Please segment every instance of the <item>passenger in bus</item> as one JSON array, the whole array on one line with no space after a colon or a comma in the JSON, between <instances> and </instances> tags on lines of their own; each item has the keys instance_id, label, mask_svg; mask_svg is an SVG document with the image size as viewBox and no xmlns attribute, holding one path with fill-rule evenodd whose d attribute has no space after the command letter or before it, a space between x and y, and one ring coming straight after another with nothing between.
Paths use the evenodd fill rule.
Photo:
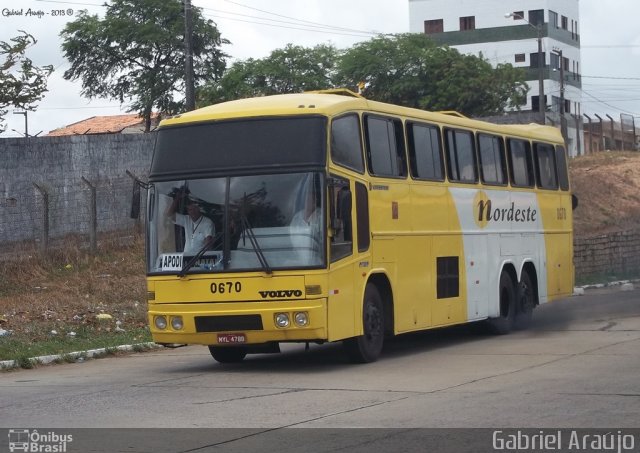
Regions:
<instances>
[{"instance_id":1,"label":"passenger in bus","mask_svg":"<svg viewBox=\"0 0 640 453\"><path fill-rule=\"evenodd\" d=\"M187 196L186 192L180 191L176 195L167 210L166 215L171 218L176 225L182 226L185 230L185 240L184 255L195 255L206 246L212 245L215 228L213 222L207 217L203 215L197 203L192 199ZM187 214L181 214L177 212L181 201L186 202L187 209Z\"/></svg>"},{"instance_id":2,"label":"passenger in bus","mask_svg":"<svg viewBox=\"0 0 640 453\"><path fill-rule=\"evenodd\" d=\"M320 214L319 205L319 200L316 202L313 191L308 191L305 199L304 208L295 213L290 223L290 226L295 227L302 227L315 226L319 225Z\"/></svg>"}]
</instances>

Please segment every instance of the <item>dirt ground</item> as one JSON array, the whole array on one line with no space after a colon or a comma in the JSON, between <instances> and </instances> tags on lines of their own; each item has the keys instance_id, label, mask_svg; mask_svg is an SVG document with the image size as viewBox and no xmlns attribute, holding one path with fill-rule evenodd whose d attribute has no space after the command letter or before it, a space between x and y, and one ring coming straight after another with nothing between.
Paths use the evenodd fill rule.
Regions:
<instances>
[{"instance_id":1,"label":"dirt ground","mask_svg":"<svg viewBox=\"0 0 640 453\"><path fill-rule=\"evenodd\" d=\"M640 152L622 152L610 151L575 158L570 161L570 175L573 193L578 197L579 203L578 207L574 212L574 229L576 237L587 237L611 232L637 228L640 224Z\"/></svg>"}]
</instances>

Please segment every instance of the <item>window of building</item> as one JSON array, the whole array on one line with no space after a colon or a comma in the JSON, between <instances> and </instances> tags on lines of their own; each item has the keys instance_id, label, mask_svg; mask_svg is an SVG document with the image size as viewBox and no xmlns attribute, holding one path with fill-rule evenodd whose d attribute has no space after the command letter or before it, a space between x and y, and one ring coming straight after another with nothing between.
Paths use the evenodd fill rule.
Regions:
<instances>
[{"instance_id":1,"label":"window of building","mask_svg":"<svg viewBox=\"0 0 640 453\"><path fill-rule=\"evenodd\" d=\"M568 30L568 18L565 16L561 16L561 28L565 30Z\"/></svg>"},{"instance_id":2,"label":"window of building","mask_svg":"<svg viewBox=\"0 0 640 453\"><path fill-rule=\"evenodd\" d=\"M446 138L447 160L449 180L467 183L476 183L478 180L477 176L473 132L459 130L446 129Z\"/></svg>"},{"instance_id":3,"label":"window of building","mask_svg":"<svg viewBox=\"0 0 640 453\"><path fill-rule=\"evenodd\" d=\"M436 180L440 181L444 180L444 173L442 157L440 131L438 127L432 125L416 123L408 123L407 128L407 132L409 147L409 154L411 173L413 177L417 179Z\"/></svg>"},{"instance_id":4,"label":"window of building","mask_svg":"<svg viewBox=\"0 0 640 453\"><path fill-rule=\"evenodd\" d=\"M560 69L559 56L558 54L552 52L550 55L550 65L551 69L555 70L559 70Z\"/></svg>"},{"instance_id":5,"label":"window of building","mask_svg":"<svg viewBox=\"0 0 640 453\"><path fill-rule=\"evenodd\" d=\"M539 111L539 96L536 95L531 97L532 110L535 111ZM545 111L546 109L546 105L547 97L546 95L544 100L545 102Z\"/></svg>"},{"instance_id":6,"label":"window of building","mask_svg":"<svg viewBox=\"0 0 640 453\"><path fill-rule=\"evenodd\" d=\"M436 20L428 20L424 21L424 26L425 34L429 34L442 33L443 31L443 19L438 19Z\"/></svg>"},{"instance_id":7,"label":"window of building","mask_svg":"<svg viewBox=\"0 0 640 453\"><path fill-rule=\"evenodd\" d=\"M528 20L531 24L535 26L544 24L544 10L529 10L528 13L529 18Z\"/></svg>"},{"instance_id":8,"label":"window of building","mask_svg":"<svg viewBox=\"0 0 640 453\"><path fill-rule=\"evenodd\" d=\"M468 30L474 30L475 28L475 16L469 16L465 17L460 17L460 29L461 31Z\"/></svg>"},{"instance_id":9,"label":"window of building","mask_svg":"<svg viewBox=\"0 0 640 453\"><path fill-rule=\"evenodd\" d=\"M523 53L519 54L515 54L515 62L517 63L521 63L526 61L526 55Z\"/></svg>"},{"instance_id":10,"label":"window of building","mask_svg":"<svg viewBox=\"0 0 640 453\"><path fill-rule=\"evenodd\" d=\"M533 68L538 68L540 55L542 59L542 66L544 67L546 64L546 54L547 53L543 52L540 54L537 52L530 54L530 67Z\"/></svg>"},{"instance_id":11,"label":"window of building","mask_svg":"<svg viewBox=\"0 0 640 453\"><path fill-rule=\"evenodd\" d=\"M524 11L515 11L512 16L513 18L513 20L522 20L524 17Z\"/></svg>"},{"instance_id":12,"label":"window of building","mask_svg":"<svg viewBox=\"0 0 640 453\"><path fill-rule=\"evenodd\" d=\"M558 27L558 15L556 12L549 10L549 25L552 27L557 29Z\"/></svg>"}]
</instances>

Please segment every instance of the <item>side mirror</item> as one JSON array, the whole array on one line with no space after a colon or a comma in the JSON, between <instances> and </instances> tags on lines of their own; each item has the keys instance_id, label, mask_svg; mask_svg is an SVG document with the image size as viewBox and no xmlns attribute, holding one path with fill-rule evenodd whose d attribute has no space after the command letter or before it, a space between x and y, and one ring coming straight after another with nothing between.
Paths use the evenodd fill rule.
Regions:
<instances>
[{"instance_id":1,"label":"side mirror","mask_svg":"<svg viewBox=\"0 0 640 453\"><path fill-rule=\"evenodd\" d=\"M576 195L574 194L572 194L572 210L575 210L578 206L578 199Z\"/></svg>"}]
</instances>

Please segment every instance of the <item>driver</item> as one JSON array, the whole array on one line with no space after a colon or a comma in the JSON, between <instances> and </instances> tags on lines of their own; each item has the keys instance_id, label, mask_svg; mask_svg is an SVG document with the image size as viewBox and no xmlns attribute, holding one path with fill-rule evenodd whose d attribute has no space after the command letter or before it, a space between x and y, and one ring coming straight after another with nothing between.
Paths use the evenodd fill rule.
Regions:
<instances>
[{"instance_id":1,"label":"driver","mask_svg":"<svg viewBox=\"0 0 640 453\"><path fill-rule=\"evenodd\" d=\"M193 199L187 197L185 192L181 190L174 198L167 210L166 215L171 218L176 225L182 226L185 230L185 240L184 255L195 255L204 248L212 245L215 228L212 220L202 214L198 205ZM186 200L187 206L187 215L177 213L178 206L182 200Z\"/></svg>"}]
</instances>

